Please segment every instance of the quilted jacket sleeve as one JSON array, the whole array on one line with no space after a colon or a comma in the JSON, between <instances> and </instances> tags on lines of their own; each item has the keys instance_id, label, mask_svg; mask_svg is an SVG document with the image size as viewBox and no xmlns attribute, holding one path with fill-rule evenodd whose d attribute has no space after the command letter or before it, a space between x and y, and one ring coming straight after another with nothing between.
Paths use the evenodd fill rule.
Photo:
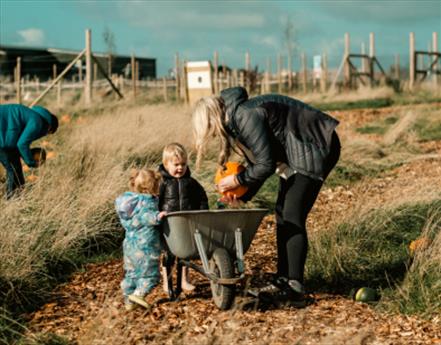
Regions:
<instances>
[{"instance_id":1,"label":"quilted jacket sleeve","mask_svg":"<svg viewBox=\"0 0 441 345\"><path fill-rule=\"evenodd\" d=\"M248 165L247 169L237 175L238 180L241 185L248 186L252 191L256 187L260 187L265 180L275 171L276 164L272 150L270 139L270 129L266 119L264 108L255 108L253 109L244 109L237 121L237 126L239 134L238 139L242 145L243 145L251 152L253 156L251 160L253 164Z\"/></svg>"}]
</instances>

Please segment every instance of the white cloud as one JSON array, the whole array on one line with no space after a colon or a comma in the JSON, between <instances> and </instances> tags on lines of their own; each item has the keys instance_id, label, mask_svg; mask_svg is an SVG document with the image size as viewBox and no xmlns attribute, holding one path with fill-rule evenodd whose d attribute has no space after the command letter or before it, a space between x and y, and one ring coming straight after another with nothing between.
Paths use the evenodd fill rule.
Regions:
<instances>
[{"instance_id":1,"label":"white cloud","mask_svg":"<svg viewBox=\"0 0 441 345\"><path fill-rule=\"evenodd\" d=\"M20 44L25 45L35 45L33 46L41 45L44 43L45 39L45 35L43 30L35 28L28 28L30 29L19 30L17 33L21 38Z\"/></svg>"},{"instance_id":2,"label":"white cloud","mask_svg":"<svg viewBox=\"0 0 441 345\"><path fill-rule=\"evenodd\" d=\"M275 36L276 35L266 35L262 36L257 36L253 37L252 42L256 44L265 46L265 47L277 49L280 45L280 38Z\"/></svg>"}]
</instances>

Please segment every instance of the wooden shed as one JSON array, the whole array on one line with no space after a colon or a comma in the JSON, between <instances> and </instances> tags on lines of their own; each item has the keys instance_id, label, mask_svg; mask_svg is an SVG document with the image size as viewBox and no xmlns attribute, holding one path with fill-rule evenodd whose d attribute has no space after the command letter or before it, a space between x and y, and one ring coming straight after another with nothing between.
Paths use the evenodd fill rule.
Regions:
<instances>
[{"instance_id":1,"label":"wooden shed","mask_svg":"<svg viewBox=\"0 0 441 345\"><path fill-rule=\"evenodd\" d=\"M202 97L209 96L213 95L214 91L213 88L213 84L212 69L210 61L194 61L192 62L187 62L185 67L186 73L187 86L188 98L190 104L194 104L196 101Z\"/></svg>"}]
</instances>

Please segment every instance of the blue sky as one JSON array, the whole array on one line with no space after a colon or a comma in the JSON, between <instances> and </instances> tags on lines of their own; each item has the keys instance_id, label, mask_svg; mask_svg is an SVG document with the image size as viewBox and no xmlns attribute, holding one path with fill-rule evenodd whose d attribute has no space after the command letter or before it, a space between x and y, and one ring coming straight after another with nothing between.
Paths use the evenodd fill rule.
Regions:
<instances>
[{"instance_id":1,"label":"blue sky","mask_svg":"<svg viewBox=\"0 0 441 345\"><path fill-rule=\"evenodd\" d=\"M409 31L415 32L417 49L427 50L434 31L438 31L438 41L441 41L441 0L429 1L376 0L328 1L220 1L216 0L198 1L121 1L27 0L0 0L0 44L35 47L50 47L80 50L84 47L84 29L91 28L93 50L100 52L107 51L102 36L106 27L114 33L117 53L127 55L134 53L139 56L156 58L158 75L164 75L173 64L175 52L179 52L182 59L195 60L211 59L215 50L219 52L219 61L234 67L243 67L245 51L250 51L252 66L258 65L260 70L265 67L267 58L271 58L274 70L278 52L286 55L285 41L283 33L288 17L294 26L296 50L294 67L298 69L299 61L298 54L304 51L309 58L307 63L312 64L312 55L327 52L330 66L336 68L343 54L344 32L350 32L352 52L360 52L363 41L368 50L370 31L376 34L376 52L381 63L387 67L397 52L404 65L408 60Z\"/></svg>"}]
</instances>

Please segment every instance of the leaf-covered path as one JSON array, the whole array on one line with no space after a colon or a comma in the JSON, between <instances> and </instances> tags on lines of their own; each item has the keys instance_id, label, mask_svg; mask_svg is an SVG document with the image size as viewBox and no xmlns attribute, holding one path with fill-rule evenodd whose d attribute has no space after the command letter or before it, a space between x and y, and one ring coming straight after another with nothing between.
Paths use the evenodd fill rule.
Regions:
<instances>
[{"instance_id":1,"label":"leaf-covered path","mask_svg":"<svg viewBox=\"0 0 441 345\"><path fill-rule=\"evenodd\" d=\"M209 285L195 273L192 277L197 285L196 290L183 296L180 301L155 303L150 311L139 309L129 313L124 310L119 285L123 275L121 259L105 263L88 265L84 272L79 272L72 276L71 280L54 291L53 299L39 310L27 316L29 323L29 333L50 332L64 336L77 344L142 344L146 343L165 344L385 344L441 344L441 315L429 320L423 320L414 316L388 315L377 310L371 305L355 302L346 296L309 293L309 306L302 309L259 309L252 303L245 304L246 298L238 295L235 307L229 311L220 311L212 304ZM361 202L382 203L392 200L415 184L415 176L419 176L421 188L441 189L441 159L430 158L411 161L379 177L355 185L323 189L308 221L309 232L322 231L344 217L348 210L358 207ZM256 278L263 272L273 272L275 268L274 216L266 216L246 256L247 274ZM441 147L438 142L425 143L427 154L441 155ZM159 285L147 299L153 304L166 296Z\"/></svg>"}]
</instances>

